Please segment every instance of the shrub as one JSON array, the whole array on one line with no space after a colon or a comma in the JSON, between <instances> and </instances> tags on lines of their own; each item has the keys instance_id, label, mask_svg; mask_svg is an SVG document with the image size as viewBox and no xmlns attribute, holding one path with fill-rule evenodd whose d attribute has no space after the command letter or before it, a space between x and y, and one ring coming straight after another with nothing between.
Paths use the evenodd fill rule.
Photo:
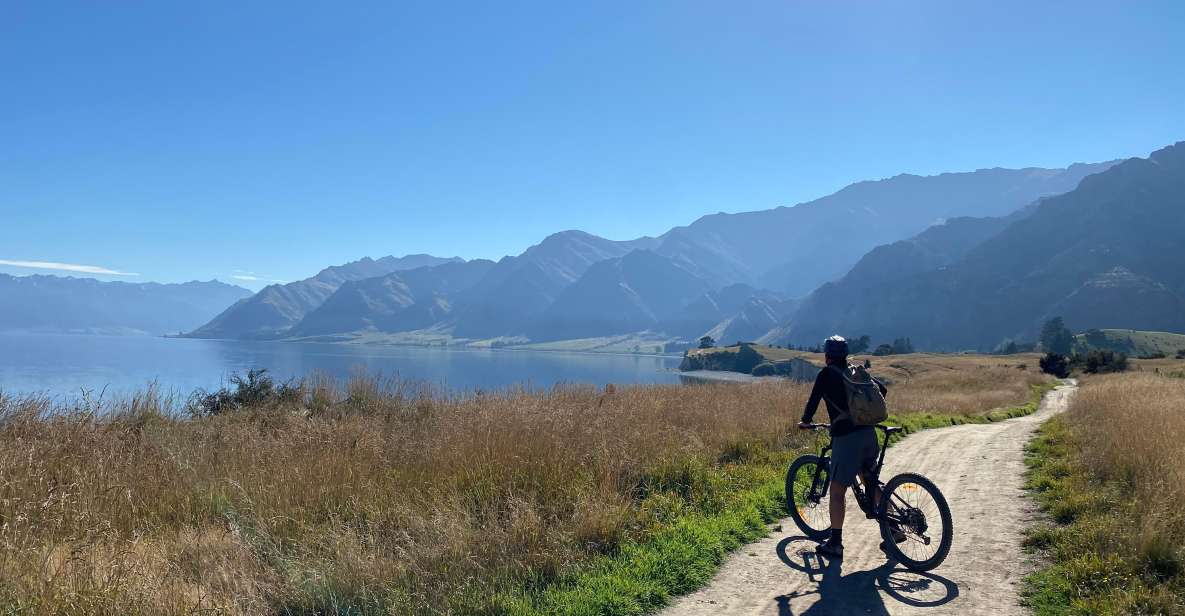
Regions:
<instances>
[{"instance_id":1,"label":"shrub","mask_svg":"<svg viewBox=\"0 0 1185 616\"><path fill-rule=\"evenodd\" d=\"M234 386L234 390L224 387L215 392L195 391L186 406L188 413L195 417L215 416L247 407L256 407L280 403L298 403L303 397L303 390L300 384L284 383L277 386L265 369L251 369L244 375L235 374L230 377L230 383Z\"/></svg>"},{"instance_id":2,"label":"shrub","mask_svg":"<svg viewBox=\"0 0 1185 616\"><path fill-rule=\"evenodd\" d=\"M1175 357L1177 359L1185 359L1185 349L1181 349L1176 352Z\"/></svg>"},{"instance_id":3,"label":"shrub","mask_svg":"<svg viewBox=\"0 0 1185 616\"><path fill-rule=\"evenodd\" d=\"M1166 357L1166 354L1162 352L1157 351L1155 352L1147 353L1139 355L1137 359L1146 359L1144 360L1153 359L1162 359Z\"/></svg>"},{"instance_id":4,"label":"shrub","mask_svg":"<svg viewBox=\"0 0 1185 616\"><path fill-rule=\"evenodd\" d=\"M873 356L886 356L894 354L894 349L892 345L886 344L881 344L876 347L873 352Z\"/></svg>"},{"instance_id":5,"label":"shrub","mask_svg":"<svg viewBox=\"0 0 1185 616\"><path fill-rule=\"evenodd\" d=\"M1126 371L1128 367L1127 357L1124 353L1107 350L1092 350L1084 355L1075 355L1071 364L1081 367L1083 371L1090 374L1120 372Z\"/></svg>"},{"instance_id":6,"label":"shrub","mask_svg":"<svg viewBox=\"0 0 1185 616\"><path fill-rule=\"evenodd\" d=\"M751 374L755 376L775 376L777 373L777 369L774 363L768 362L762 362L753 367Z\"/></svg>"},{"instance_id":7,"label":"shrub","mask_svg":"<svg viewBox=\"0 0 1185 616\"><path fill-rule=\"evenodd\" d=\"M1042 372L1061 378L1065 378L1069 376L1069 360L1063 355L1051 352L1046 354L1040 359L1039 364Z\"/></svg>"}]
</instances>

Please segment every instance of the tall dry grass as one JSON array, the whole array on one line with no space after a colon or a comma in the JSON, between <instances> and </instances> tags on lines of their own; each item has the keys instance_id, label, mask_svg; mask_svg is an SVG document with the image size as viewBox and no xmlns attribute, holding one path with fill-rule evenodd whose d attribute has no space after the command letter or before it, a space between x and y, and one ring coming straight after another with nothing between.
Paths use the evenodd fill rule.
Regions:
<instances>
[{"instance_id":1,"label":"tall dry grass","mask_svg":"<svg viewBox=\"0 0 1185 616\"><path fill-rule=\"evenodd\" d=\"M1079 458L1089 472L1101 481L1116 482L1133 505L1129 531L1116 536L1116 540L1130 541L1134 549L1157 558L1168 557L1185 565L1185 479L1185 380L1144 372L1091 377L1074 397L1067 419L1078 442Z\"/></svg>"},{"instance_id":2,"label":"tall dry grass","mask_svg":"<svg viewBox=\"0 0 1185 616\"><path fill-rule=\"evenodd\" d=\"M197 420L178 416L176 403L150 391L127 400L62 405L43 398L0 395L0 604L15 612L34 614L153 613L481 613L497 611L497 596L543 586L631 539L641 540L681 510L711 511L744 485L742 476L720 471L804 445L803 436L786 437L809 391L805 384L558 388L544 393L519 391L447 395L394 381L358 379L346 384L312 380L297 398ZM973 376L917 374L897 381L889 398L895 407L967 412L1024 402L1037 376L1028 371L977 369Z\"/></svg>"},{"instance_id":3,"label":"tall dry grass","mask_svg":"<svg viewBox=\"0 0 1185 616\"><path fill-rule=\"evenodd\" d=\"M1055 524L1028 529L1026 543L1043 549L1049 557L1046 565L1027 578L1026 599L1038 616L1073 614L1123 615L1128 614L1185 614L1185 472L1180 464L1185 450L1185 380L1146 371L1084 377L1067 413L1047 421L1030 446L1028 483Z\"/></svg>"}]
</instances>

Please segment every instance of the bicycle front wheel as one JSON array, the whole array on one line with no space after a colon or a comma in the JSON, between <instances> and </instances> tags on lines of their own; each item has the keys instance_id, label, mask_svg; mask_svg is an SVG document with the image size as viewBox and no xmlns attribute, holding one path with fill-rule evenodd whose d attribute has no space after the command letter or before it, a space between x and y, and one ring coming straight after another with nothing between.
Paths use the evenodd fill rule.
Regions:
<instances>
[{"instance_id":1,"label":"bicycle front wheel","mask_svg":"<svg viewBox=\"0 0 1185 616\"><path fill-rule=\"evenodd\" d=\"M940 565L949 553L953 539L953 525L951 512L945 497L929 479L915 473L903 473L892 478L885 487L881 499L880 528L886 550L890 556L912 571L928 571Z\"/></svg>"},{"instance_id":2,"label":"bicycle front wheel","mask_svg":"<svg viewBox=\"0 0 1185 616\"><path fill-rule=\"evenodd\" d=\"M802 455L789 466L785 482L785 490L786 506L799 529L808 539L821 540L827 537L830 528L829 507L829 459L814 455Z\"/></svg>"}]
</instances>

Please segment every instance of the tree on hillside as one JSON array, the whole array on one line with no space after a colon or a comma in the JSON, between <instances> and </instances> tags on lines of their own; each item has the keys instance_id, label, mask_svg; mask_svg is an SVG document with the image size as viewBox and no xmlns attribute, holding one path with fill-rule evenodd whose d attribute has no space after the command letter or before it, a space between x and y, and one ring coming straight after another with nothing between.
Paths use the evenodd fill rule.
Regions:
<instances>
[{"instance_id":1,"label":"tree on hillside","mask_svg":"<svg viewBox=\"0 0 1185 616\"><path fill-rule=\"evenodd\" d=\"M705 335L699 339L699 349L706 349L715 347L716 341L710 336Z\"/></svg>"},{"instance_id":2,"label":"tree on hillside","mask_svg":"<svg viewBox=\"0 0 1185 616\"><path fill-rule=\"evenodd\" d=\"M1065 325L1062 317L1058 316L1046 321L1043 325L1040 340L1042 348L1045 352L1066 355L1071 353L1074 342L1073 334Z\"/></svg>"},{"instance_id":3,"label":"tree on hillside","mask_svg":"<svg viewBox=\"0 0 1185 616\"><path fill-rule=\"evenodd\" d=\"M886 356L894 354L894 350L892 345L886 344L879 344L873 352L873 356Z\"/></svg>"},{"instance_id":4,"label":"tree on hillside","mask_svg":"<svg viewBox=\"0 0 1185 616\"><path fill-rule=\"evenodd\" d=\"M913 353L914 351L911 341L908 337L900 338L894 340L892 346L894 354L904 354Z\"/></svg>"},{"instance_id":5,"label":"tree on hillside","mask_svg":"<svg viewBox=\"0 0 1185 616\"><path fill-rule=\"evenodd\" d=\"M871 340L869 335L863 335L858 338L852 339L849 340L849 352L852 354L857 354L862 353L869 349L871 345Z\"/></svg>"}]
</instances>

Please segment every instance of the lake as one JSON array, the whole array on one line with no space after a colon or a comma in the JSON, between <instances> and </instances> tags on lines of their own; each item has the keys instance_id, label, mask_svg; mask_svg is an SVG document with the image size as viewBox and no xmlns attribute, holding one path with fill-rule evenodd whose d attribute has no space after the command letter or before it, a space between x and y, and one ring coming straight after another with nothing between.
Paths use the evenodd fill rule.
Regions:
<instances>
[{"instance_id":1,"label":"lake","mask_svg":"<svg viewBox=\"0 0 1185 616\"><path fill-rule=\"evenodd\" d=\"M84 390L122 394L143 388L152 381L165 390L186 394L197 388L212 389L223 385L229 375L253 368L265 368L279 381L319 372L344 379L360 371L370 374L422 380L455 390L494 389L522 384L536 389L560 383L621 384L644 383L678 383L679 358L649 356L443 348L376 346L258 341L199 340L128 336L27 334L0 334L0 390L10 394L39 392L67 398L77 397Z\"/></svg>"}]
</instances>

